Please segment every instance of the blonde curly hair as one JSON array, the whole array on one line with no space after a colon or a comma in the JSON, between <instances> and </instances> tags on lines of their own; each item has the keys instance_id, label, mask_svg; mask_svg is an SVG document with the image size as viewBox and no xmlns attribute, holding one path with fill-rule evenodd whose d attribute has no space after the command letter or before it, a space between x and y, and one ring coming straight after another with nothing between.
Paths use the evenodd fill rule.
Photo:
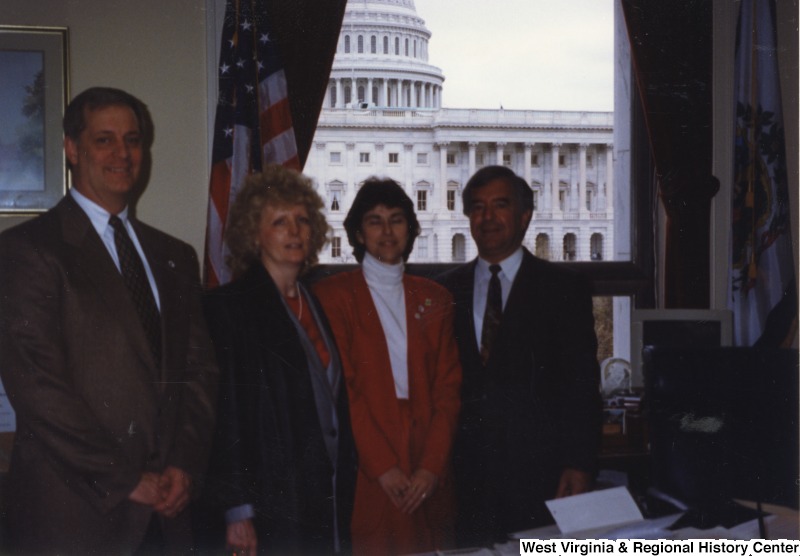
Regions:
<instances>
[{"instance_id":1,"label":"blonde curly hair","mask_svg":"<svg viewBox=\"0 0 800 556\"><path fill-rule=\"evenodd\" d=\"M318 261L318 254L328 241L329 226L322 212L323 201L314 190L311 180L303 174L279 165L272 164L264 167L263 171L247 177L230 210L225 240L230 252L226 261L234 277L239 276L255 262L260 260L260 251L256 243L263 209L267 206L280 207L303 205L308 213L311 229L309 251L300 273L306 271Z\"/></svg>"}]
</instances>

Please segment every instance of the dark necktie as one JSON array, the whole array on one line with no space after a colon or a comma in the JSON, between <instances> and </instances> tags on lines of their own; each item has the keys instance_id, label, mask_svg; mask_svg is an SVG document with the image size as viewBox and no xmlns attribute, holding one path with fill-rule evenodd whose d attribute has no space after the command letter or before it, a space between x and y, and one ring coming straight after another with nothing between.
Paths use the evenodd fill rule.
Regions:
<instances>
[{"instance_id":1,"label":"dark necktie","mask_svg":"<svg viewBox=\"0 0 800 556\"><path fill-rule=\"evenodd\" d=\"M120 265L120 270L125 284L130 293L156 361L160 364L161 356L161 328L160 315L155 300L154 295L149 283L143 263L132 241L119 217L111 215L109 223L114 230L114 238Z\"/></svg>"},{"instance_id":2,"label":"dark necktie","mask_svg":"<svg viewBox=\"0 0 800 556\"><path fill-rule=\"evenodd\" d=\"M498 274L502 270L499 265L494 264L488 268L492 274L489 283L486 306L483 321L480 353L483 364L486 365L494 342L498 332L502 315L502 288Z\"/></svg>"}]
</instances>

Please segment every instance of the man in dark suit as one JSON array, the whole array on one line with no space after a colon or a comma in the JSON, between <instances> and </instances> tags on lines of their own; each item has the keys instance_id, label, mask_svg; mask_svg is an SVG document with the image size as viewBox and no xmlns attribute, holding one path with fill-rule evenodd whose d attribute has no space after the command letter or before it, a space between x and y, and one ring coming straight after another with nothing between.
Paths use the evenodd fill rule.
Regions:
<instances>
[{"instance_id":1,"label":"man in dark suit","mask_svg":"<svg viewBox=\"0 0 800 556\"><path fill-rule=\"evenodd\" d=\"M0 373L18 420L4 502L10 550L21 553L93 553L116 554L189 546L187 505L196 476L204 470L213 423L217 372L200 305L199 267L192 247L142 223L130 216L128 201L138 181L149 132L145 106L136 98L118 89L92 88L75 97L64 116L65 150L74 186L53 210L0 234Z\"/></svg>"},{"instance_id":2,"label":"man in dark suit","mask_svg":"<svg viewBox=\"0 0 800 556\"><path fill-rule=\"evenodd\" d=\"M599 377L591 298L588 287L577 275L557 265L536 258L521 245L532 216L534 195L526 182L504 166L489 166L478 171L468 182L463 193L464 207L480 257L444 275L441 280L452 293L456 304L455 328L463 370L462 409L454 449L453 463L458 496L457 539L460 546L478 546L505 541L509 533L539 526L550 521L544 500L588 491L591 486L600 436L601 409L598 385Z\"/></svg>"}]
</instances>

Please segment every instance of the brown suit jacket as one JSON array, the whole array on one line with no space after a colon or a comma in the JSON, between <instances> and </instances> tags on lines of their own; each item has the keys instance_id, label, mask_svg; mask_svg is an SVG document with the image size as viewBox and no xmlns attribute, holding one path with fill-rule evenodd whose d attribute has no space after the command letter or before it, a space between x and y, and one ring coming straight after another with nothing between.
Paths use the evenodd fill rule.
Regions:
<instances>
[{"instance_id":1,"label":"brown suit jacket","mask_svg":"<svg viewBox=\"0 0 800 556\"><path fill-rule=\"evenodd\" d=\"M130 296L108 252L84 212L68 194L53 210L0 234L0 374L18 419L4 505L11 546L23 552L124 553L139 545L151 515L150 508L127 500L144 471L160 471L171 464L196 476L204 470L213 422L217 371L201 310L198 262L192 247L137 221L132 221L157 283L161 302L163 356L160 362L154 360ZM165 520L167 534L177 522Z\"/></svg>"}]
</instances>

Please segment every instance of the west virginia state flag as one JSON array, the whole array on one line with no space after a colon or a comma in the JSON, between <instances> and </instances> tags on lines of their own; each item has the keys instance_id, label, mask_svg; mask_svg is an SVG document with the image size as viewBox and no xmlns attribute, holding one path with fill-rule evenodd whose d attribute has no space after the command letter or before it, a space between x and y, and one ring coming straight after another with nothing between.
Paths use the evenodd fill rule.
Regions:
<instances>
[{"instance_id":1,"label":"west virginia state flag","mask_svg":"<svg viewBox=\"0 0 800 556\"><path fill-rule=\"evenodd\" d=\"M733 311L735 344L742 346L789 346L797 332L797 296L791 235L786 160L776 42L776 8L774 0L742 0L737 37L735 90L736 102L735 175L732 212L730 307Z\"/></svg>"}]
</instances>

